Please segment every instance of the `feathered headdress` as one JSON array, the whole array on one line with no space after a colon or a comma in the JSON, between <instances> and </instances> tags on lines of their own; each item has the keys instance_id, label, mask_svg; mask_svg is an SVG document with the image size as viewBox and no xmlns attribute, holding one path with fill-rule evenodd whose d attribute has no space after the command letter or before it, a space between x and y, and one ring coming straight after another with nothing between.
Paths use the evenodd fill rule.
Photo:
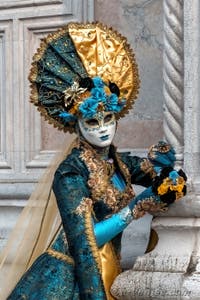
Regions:
<instances>
[{"instance_id":1,"label":"feathered headdress","mask_svg":"<svg viewBox=\"0 0 200 300\"><path fill-rule=\"evenodd\" d=\"M133 104L137 96L139 87L139 79L137 66L134 57L134 55L125 37L121 36L118 32L99 23L89 23L85 24L71 23L65 27L49 35L43 39L34 57L29 78L31 82L31 101L36 105L43 116L57 128L65 131L74 132L77 119L80 115L85 118L89 118L95 115L99 111L113 111L118 119L126 114Z\"/></svg>"}]
</instances>

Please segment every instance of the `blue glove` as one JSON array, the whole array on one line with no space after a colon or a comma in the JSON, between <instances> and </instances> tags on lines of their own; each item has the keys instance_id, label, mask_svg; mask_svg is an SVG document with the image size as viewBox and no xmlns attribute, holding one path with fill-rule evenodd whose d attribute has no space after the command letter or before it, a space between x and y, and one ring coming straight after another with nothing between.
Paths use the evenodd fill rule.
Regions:
<instances>
[{"instance_id":1,"label":"blue glove","mask_svg":"<svg viewBox=\"0 0 200 300\"><path fill-rule=\"evenodd\" d=\"M117 213L113 215L107 219L94 224L94 233L96 238L97 244L100 247L113 238L118 234L124 230L127 226L133 219L137 219L143 216L146 212L150 213L159 212L163 212L167 210L169 205L182 196L186 194L186 186L185 182L187 178L185 174L182 170L176 171L170 167L166 167L161 171L160 175L156 177L153 183L153 186L146 189L132 200L127 206Z\"/></svg>"},{"instance_id":2,"label":"blue glove","mask_svg":"<svg viewBox=\"0 0 200 300\"><path fill-rule=\"evenodd\" d=\"M118 213L114 214L109 218L94 224L93 227L96 240L98 247L100 247L104 245L104 244L108 242L125 229L128 225L133 219L132 213L128 206L126 206L126 207L119 211Z\"/></svg>"},{"instance_id":3,"label":"blue glove","mask_svg":"<svg viewBox=\"0 0 200 300\"><path fill-rule=\"evenodd\" d=\"M146 189L132 200L129 205L128 205L117 213L112 215L111 217L102 221L93 224L95 236L98 247L102 246L107 242L114 238L118 234L124 230L132 220L143 216L147 212L153 212L162 211L166 205L160 201L160 197L155 195L151 187Z\"/></svg>"}]
</instances>

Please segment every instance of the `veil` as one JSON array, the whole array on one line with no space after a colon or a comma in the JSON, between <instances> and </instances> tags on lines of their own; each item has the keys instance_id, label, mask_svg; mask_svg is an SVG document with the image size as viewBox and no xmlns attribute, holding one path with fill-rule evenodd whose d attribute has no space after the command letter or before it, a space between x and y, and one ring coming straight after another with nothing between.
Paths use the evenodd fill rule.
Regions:
<instances>
[{"instance_id":1,"label":"veil","mask_svg":"<svg viewBox=\"0 0 200 300\"><path fill-rule=\"evenodd\" d=\"M16 284L24 273L31 265L37 257L47 249L58 232L61 225L61 221L52 187L52 183L55 171L60 163L71 151L77 144L77 139L70 135L68 142L68 144L63 147L63 151L59 151L39 181L35 189L31 195L25 207L22 211L3 251L0 255L0 299L5 300Z\"/></svg>"}]
</instances>

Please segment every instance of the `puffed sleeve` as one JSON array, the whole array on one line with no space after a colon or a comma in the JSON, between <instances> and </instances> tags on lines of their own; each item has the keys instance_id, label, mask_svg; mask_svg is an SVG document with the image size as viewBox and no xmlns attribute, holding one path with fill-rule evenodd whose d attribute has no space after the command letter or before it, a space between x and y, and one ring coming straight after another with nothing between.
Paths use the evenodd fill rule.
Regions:
<instances>
[{"instance_id":1,"label":"puffed sleeve","mask_svg":"<svg viewBox=\"0 0 200 300\"><path fill-rule=\"evenodd\" d=\"M152 185L152 182L156 175L153 164L152 164L148 158L143 158L136 156L131 156L130 153L126 152L127 153L120 153L120 157L124 163L125 163L128 168L131 175L131 180L132 184L142 185L143 186L148 187Z\"/></svg>"},{"instance_id":2,"label":"puffed sleeve","mask_svg":"<svg viewBox=\"0 0 200 300\"><path fill-rule=\"evenodd\" d=\"M174 148L169 144L163 141L159 141L158 144L151 146L148 153L147 158L141 158L137 156L130 156L130 153L122 153L121 158L128 167L131 174L132 183L140 185L147 187L151 186L154 178L159 175L163 168L169 167L173 168L176 160Z\"/></svg>"}]
</instances>

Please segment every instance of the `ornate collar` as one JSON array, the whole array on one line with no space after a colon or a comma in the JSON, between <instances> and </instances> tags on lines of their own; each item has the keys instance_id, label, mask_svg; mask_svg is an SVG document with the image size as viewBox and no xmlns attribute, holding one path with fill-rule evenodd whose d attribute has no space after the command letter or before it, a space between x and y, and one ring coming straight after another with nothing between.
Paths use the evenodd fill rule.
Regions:
<instances>
[{"instance_id":1,"label":"ornate collar","mask_svg":"<svg viewBox=\"0 0 200 300\"><path fill-rule=\"evenodd\" d=\"M80 157L84 162L89 170L89 174L88 185L91 191L91 195L93 203L98 201L102 201L110 208L112 213L117 212L128 204L135 194L131 185L131 177L129 171L127 167L121 160L119 156L117 155L115 147L111 145L109 153L110 157L113 161L105 160L101 159L97 151L91 146L87 143L81 141L80 147L82 151L81 152ZM116 169L121 173L126 183L126 189L122 192L115 188L110 179ZM108 169L108 165L112 165L112 173L109 166Z\"/></svg>"}]
</instances>

